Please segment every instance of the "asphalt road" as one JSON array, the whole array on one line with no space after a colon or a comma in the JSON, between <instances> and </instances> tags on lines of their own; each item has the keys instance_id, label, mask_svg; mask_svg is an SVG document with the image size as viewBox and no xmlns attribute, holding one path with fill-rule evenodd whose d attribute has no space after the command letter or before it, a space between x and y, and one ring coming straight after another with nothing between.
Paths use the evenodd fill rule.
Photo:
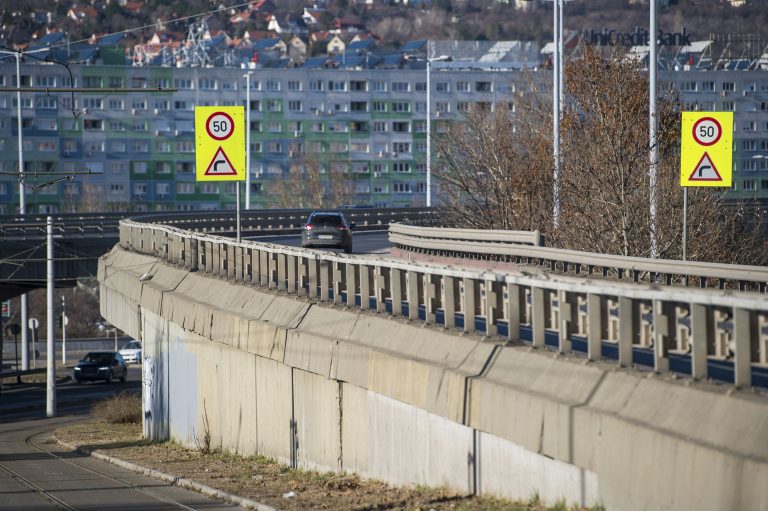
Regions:
<instances>
[{"instance_id":1,"label":"asphalt road","mask_svg":"<svg viewBox=\"0 0 768 511\"><path fill-rule=\"evenodd\" d=\"M389 254L391 246L388 240L388 232L385 228L381 230L367 231L353 231L353 254L361 254L382 255ZM247 238L251 240L297 247L301 246L301 234L295 234L293 235L278 235L251 237ZM321 249L319 248L315 250L324 250L336 252L342 252L342 249Z\"/></svg>"},{"instance_id":2,"label":"asphalt road","mask_svg":"<svg viewBox=\"0 0 768 511\"><path fill-rule=\"evenodd\" d=\"M140 392L140 367L131 366L127 383L97 383L77 384L67 381L57 386L57 418L45 418L46 393L44 384L6 385L0 398L0 511L94 510L125 511L152 510L238 510L242 508L212 500L198 493L180 488L69 450L59 446L49 436L59 426L88 420L90 407L97 400L125 390Z\"/></svg>"}]
</instances>

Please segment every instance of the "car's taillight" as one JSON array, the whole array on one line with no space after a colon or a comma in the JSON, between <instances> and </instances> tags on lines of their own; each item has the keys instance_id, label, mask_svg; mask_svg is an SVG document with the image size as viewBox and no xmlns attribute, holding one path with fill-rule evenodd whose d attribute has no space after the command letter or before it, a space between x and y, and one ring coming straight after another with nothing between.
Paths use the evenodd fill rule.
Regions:
<instances>
[{"instance_id":1,"label":"car's taillight","mask_svg":"<svg viewBox=\"0 0 768 511\"><path fill-rule=\"evenodd\" d=\"M311 230L314 229L314 226L311 224L307 224L303 227L307 230Z\"/></svg>"},{"instance_id":2,"label":"car's taillight","mask_svg":"<svg viewBox=\"0 0 768 511\"><path fill-rule=\"evenodd\" d=\"M348 227L344 226L338 226L338 230L348 230Z\"/></svg>"}]
</instances>

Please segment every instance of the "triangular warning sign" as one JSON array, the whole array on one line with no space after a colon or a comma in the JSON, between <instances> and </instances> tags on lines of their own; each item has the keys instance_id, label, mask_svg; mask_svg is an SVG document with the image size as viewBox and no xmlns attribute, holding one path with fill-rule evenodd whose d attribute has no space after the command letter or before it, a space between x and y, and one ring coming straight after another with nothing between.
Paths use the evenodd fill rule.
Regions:
<instances>
[{"instance_id":1,"label":"triangular warning sign","mask_svg":"<svg viewBox=\"0 0 768 511\"><path fill-rule=\"evenodd\" d=\"M213 157L204 174L207 176L236 175L237 173L234 167L221 147L219 147Z\"/></svg>"},{"instance_id":2,"label":"triangular warning sign","mask_svg":"<svg viewBox=\"0 0 768 511\"><path fill-rule=\"evenodd\" d=\"M707 152L705 152L688 179L690 181L723 181L723 180Z\"/></svg>"}]
</instances>

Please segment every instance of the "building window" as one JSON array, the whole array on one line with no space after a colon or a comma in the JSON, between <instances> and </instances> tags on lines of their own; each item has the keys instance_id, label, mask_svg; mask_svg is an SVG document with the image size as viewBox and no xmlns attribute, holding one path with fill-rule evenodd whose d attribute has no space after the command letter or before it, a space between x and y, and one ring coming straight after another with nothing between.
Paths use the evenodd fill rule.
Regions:
<instances>
[{"instance_id":1,"label":"building window","mask_svg":"<svg viewBox=\"0 0 768 511\"><path fill-rule=\"evenodd\" d=\"M696 92L697 90L697 82L693 81L684 81L679 83L679 87L680 91L687 92Z\"/></svg>"},{"instance_id":2,"label":"building window","mask_svg":"<svg viewBox=\"0 0 768 511\"><path fill-rule=\"evenodd\" d=\"M288 103L288 107L289 111L294 112L301 112L302 110L302 101L298 100L289 100Z\"/></svg>"},{"instance_id":3,"label":"building window","mask_svg":"<svg viewBox=\"0 0 768 511\"><path fill-rule=\"evenodd\" d=\"M216 90L218 87L216 79L198 79L198 88L201 90Z\"/></svg>"},{"instance_id":4,"label":"building window","mask_svg":"<svg viewBox=\"0 0 768 511\"><path fill-rule=\"evenodd\" d=\"M398 173L410 173L411 171L410 163L404 162L397 162L393 164L393 172Z\"/></svg>"},{"instance_id":5,"label":"building window","mask_svg":"<svg viewBox=\"0 0 768 511\"><path fill-rule=\"evenodd\" d=\"M394 142L392 146L395 153L410 153L410 143L406 142Z\"/></svg>"},{"instance_id":6,"label":"building window","mask_svg":"<svg viewBox=\"0 0 768 511\"><path fill-rule=\"evenodd\" d=\"M450 110L450 104L447 102L437 102L436 105L436 111L440 113L448 113Z\"/></svg>"},{"instance_id":7,"label":"building window","mask_svg":"<svg viewBox=\"0 0 768 511\"><path fill-rule=\"evenodd\" d=\"M112 152L121 153L125 153L127 149L127 147L126 142L118 140L119 141L111 141L110 144L110 151Z\"/></svg>"},{"instance_id":8,"label":"building window","mask_svg":"<svg viewBox=\"0 0 768 511\"><path fill-rule=\"evenodd\" d=\"M353 112L361 113L362 112L367 112L368 110L368 103L365 101L353 101L350 105L350 110Z\"/></svg>"},{"instance_id":9,"label":"building window","mask_svg":"<svg viewBox=\"0 0 768 511\"><path fill-rule=\"evenodd\" d=\"M302 82L298 80L289 80L288 83L288 90L291 91L297 92L302 90Z\"/></svg>"},{"instance_id":10,"label":"building window","mask_svg":"<svg viewBox=\"0 0 768 511\"><path fill-rule=\"evenodd\" d=\"M83 76L83 87L88 88L102 88L102 78L98 76Z\"/></svg>"},{"instance_id":11,"label":"building window","mask_svg":"<svg viewBox=\"0 0 768 511\"><path fill-rule=\"evenodd\" d=\"M200 187L201 189L201 193L206 194L218 194L219 192L219 188L217 183L203 182Z\"/></svg>"},{"instance_id":12,"label":"building window","mask_svg":"<svg viewBox=\"0 0 768 511\"><path fill-rule=\"evenodd\" d=\"M715 82L713 81L704 81L706 82L702 82L702 91L705 92L715 92Z\"/></svg>"},{"instance_id":13,"label":"building window","mask_svg":"<svg viewBox=\"0 0 768 511\"><path fill-rule=\"evenodd\" d=\"M182 153L193 153L195 150L194 141L180 141L176 143L176 151Z\"/></svg>"},{"instance_id":14,"label":"building window","mask_svg":"<svg viewBox=\"0 0 768 511\"><path fill-rule=\"evenodd\" d=\"M57 109L57 104L55 98L51 97L38 97L35 101L36 108L41 109L48 109L50 110Z\"/></svg>"},{"instance_id":15,"label":"building window","mask_svg":"<svg viewBox=\"0 0 768 511\"><path fill-rule=\"evenodd\" d=\"M449 83L447 82L437 82L436 85L436 92L443 93L451 92L450 91Z\"/></svg>"},{"instance_id":16,"label":"building window","mask_svg":"<svg viewBox=\"0 0 768 511\"><path fill-rule=\"evenodd\" d=\"M193 81L189 79L174 79L174 88L180 89L184 89L189 90L193 89Z\"/></svg>"},{"instance_id":17,"label":"building window","mask_svg":"<svg viewBox=\"0 0 768 511\"><path fill-rule=\"evenodd\" d=\"M392 92L409 92L410 90L410 83L408 82L392 82Z\"/></svg>"},{"instance_id":18,"label":"building window","mask_svg":"<svg viewBox=\"0 0 768 511\"><path fill-rule=\"evenodd\" d=\"M363 92L367 91L367 82L365 81L350 81L350 91L355 92Z\"/></svg>"},{"instance_id":19,"label":"building window","mask_svg":"<svg viewBox=\"0 0 768 511\"><path fill-rule=\"evenodd\" d=\"M97 98L84 98L83 103L84 107L89 110L102 109L103 105L102 100Z\"/></svg>"},{"instance_id":20,"label":"building window","mask_svg":"<svg viewBox=\"0 0 768 511\"><path fill-rule=\"evenodd\" d=\"M146 110L147 108L147 104L146 100L133 100L132 103L132 109L137 110Z\"/></svg>"},{"instance_id":21,"label":"building window","mask_svg":"<svg viewBox=\"0 0 768 511\"><path fill-rule=\"evenodd\" d=\"M723 91L734 92L735 90L735 83L733 82L723 82L722 85L722 89Z\"/></svg>"},{"instance_id":22,"label":"building window","mask_svg":"<svg viewBox=\"0 0 768 511\"><path fill-rule=\"evenodd\" d=\"M172 169L172 167L171 162L158 162L156 165L156 172L159 174L170 174Z\"/></svg>"},{"instance_id":23,"label":"building window","mask_svg":"<svg viewBox=\"0 0 768 511\"><path fill-rule=\"evenodd\" d=\"M386 102L382 101L374 101L372 107L373 105L373 111L376 112L386 112L387 110L386 106Z\"/></svg>"},{"instance_id":24,"label":"building window","mask_svg":"<svg viewBox=\"0 0 768 511\"><path fill-rule=\"evenodd\" d=\"M177 195L182 194L180 195L185 195L194 194L195 190L194 183L176 183L176 191Z\"/></svg>"},{"instance_id":25,"label":"building window","mask_svg":"<svg viewBox=\"0 0 768 511\"><path fill-rule=\"evenodd\" d=\"M375 132L379 132L383 133L388 131L387 127L388 125L389 124L385 121L374 121L373 124L373 131Z\"/></svg>"},{"instance_id":26,"label":"building window","mask_svg":"<svg viewBox=\"0 0 768 511\"><path fill-rule=\"evenodd\" d=\"M477 81L479 82L475 82L475 88L476 92L492 92L492 83L489 81Z\"/></svg>"},{"instance_id":27,"label":"building window","mask_svg":"<svg viewBox=\"0 0 768 511\"><path fill-rule=\"evenodd\" d=\"M408 122L393 122L392 125L392 131L394 132L398 132L405 133L410 132L410 123Z\"/></svg>"},{"instance_id":28,"label":"building window","mask_svg":"<svg viewBox=\"0 0 768 511\"><path fill-rule=\"evenodd\" d=\"M281 122L279 121L269 121L267 127L268 132L273 133L280 133L282 130Z\"/></svg>"},{"instance_id":29,"label":"building window","mask_svg":"<svg viewBox=\"0 0 768 511\"><path fill-rule=\"evenodd\" d=\"M735 102L731 101L723 101L722 104L722 110L727 111L735 111Z\"/></svg>"},{"instance_id":30,"label":"building window","mask_svg":"<svg viewBox=\"0 0 768 511\"><path fill-rule=\"evenodd\" d=\"M146 162L134 162L133 165L133 173L136 174L146 174L148 170L148 163Z\"/></svg>"},{"instance_id":31,"label":"building window","mask_svg":"<svg viewBox=\"0 0 768 511\"><path fill-rule=\"evenodd\" d=\"M110 110L124 110L125 106L125 104L123 100L118 100L112 99L114 100L110 100L108 105Z\"/></svg>"},{"instance_id":32,"label":"building window","mask_svg":"<svg viewBox=\"0 0 768 511\"><path fill-rule=\"evenodd\" d=\"M133 143L133 150L134 152L143 153L148 153L149 151L149 143L145 141L137 141Z\"/></svg>"},{"instance_id":33,"label":"building window","mask_svg":"<svg viewBox=\"0 0 768 511\"><path fill-rule=\"evenodd\" d=\"M103 121L94 119L85 119L83 123L83 130L89 130L94 131L103 130Z\"/></svg>"},{"instance_id":34,"label":"building window","mask_svg":"<svg viewBox=\"0 0 768 511\"><path fill-rule=\"evenodd\" d=\"M756 184L755 180L744 180L743 183L743 190L748 191L752 191L756 190Z\"/></svg>"},{"instance_id":35,"label":"building window","mask_svg":"<svg viewBox=\"0 0 768 511\"><path fill-rule=\"evenodd\" d=\"M420 113L425 113L426 111L426 102L424 102L416 101L414 105L415 112Z\"/></svg>"},{"instance_id":36,"label":"building window","mask_svg":"<svg viewBox=\"0 0 768 511\"><path fill-rule=\"evenodd\" d=\"M410 183L404 182L394 182L393 185L393 192L396 193L411 193L411 188Z\"/></svg>"},{"instance_id":37,"label":"building window","mask_svg":"<svg viewBox=\"0 0 768 511\"><path fill-rule=\"evenodd\" d=\"M310 80L309 83L309 90L312 91L316 92L323 91L323 84L322 80Z\"/></svg>"},{"instance_id":38,"label":"building window","mask_svg":"<svg viewBox=\"0 0 768 511\"><path fill-rule=\"evenodd\" d=\"M373 84L373 91L376 92L386 92L387 90L387 82L383 81L374 81Z\"/></svg>"},{"instance_id":39,"label":"building window","mask_svg":"<svg viewBox=\"0 0 768 511\"><path fill-rule=\"evenodd\" d=\"M328 82L328 90L331 91L342 92L346 91L346 81L336 81L332 80Z\"/></svg>"},{"instance_id":40,"label":"building window","mask_svg":"<svg viewBox=\"0 0 768 511\"><path fill-rule=\"evenodd\" d=\"M267 80L266 83L266 90L272 92L276 92L281 90L280 83L280 81L276 80Z\"/></svg>"},{"instance_id":41,"label":"building window","mask_svg":"<svg viewBox=\"0 0 768 511\"><path fill-rule=\"evenodd\" d=\"M281 112L282 110L282 103L280 100L276 100L272 99L274 100L267 100L267 111L270 112Z\"/></svg>"},{"instance_id":42,"label":"building window","mask_svg":"<svg viewBox=\"0 0 768 511\"><path fill-rule=\"evenodd\" d=\"M410 112L410 103L408 102L392 102L392 112Z\"/></svg>"}]
</instances>

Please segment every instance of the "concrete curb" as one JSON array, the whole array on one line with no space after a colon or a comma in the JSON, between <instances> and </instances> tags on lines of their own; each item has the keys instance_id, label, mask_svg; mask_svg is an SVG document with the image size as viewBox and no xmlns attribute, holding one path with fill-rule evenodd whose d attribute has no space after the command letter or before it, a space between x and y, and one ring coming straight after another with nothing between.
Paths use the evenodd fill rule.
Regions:
<instances>
[{"instance_id":1,"label":"concrete curb","mask_svg":"<svg viewBox=\"0 0 768 511\"><path fill-rule=\"evenodd\" d=\"M211 487L186 478L167 474L154 469L148 468L107 455L98 451L76 446L63 441L52 435L53 439L60 445L72 450L95 458L143 475L166 482L171 485L199 492L204 495L247 508L259 511L280 511L271 506L226 492Z\"/></svg>"}]
</instances>

